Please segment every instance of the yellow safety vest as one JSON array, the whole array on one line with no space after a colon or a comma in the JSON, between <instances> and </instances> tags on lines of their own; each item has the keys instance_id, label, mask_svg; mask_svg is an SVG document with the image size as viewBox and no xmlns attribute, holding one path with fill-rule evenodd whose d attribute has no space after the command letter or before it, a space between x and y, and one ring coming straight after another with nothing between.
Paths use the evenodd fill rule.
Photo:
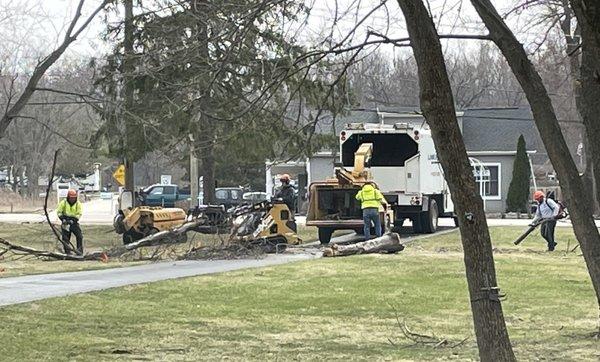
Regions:
<instances>
[{"instance_id":1,"label":"yellow safety vest","mask_svg":"<svg viewBox=\"0 0 600 362\"><path fill-rule=\"evenodd\" d=\"M379 190L374 187L370 184L365 184L362 188L356 195L357 200L361 201L361 209L370 208L379 208L383 199L383 196Z\"/></svg>"},{"instance_id":2,"label":"yellow safety vest","mask_svg":"<svg viewBox=\"0 0 600 362\"><path fill-rule=\"evenodd\" d=\"M62 199L59 203L56 210L58 216L65 216L80 219L82 215L82 208L81 203L77 200L72 206L66 199Z\"/></svg>"}]
</instances>

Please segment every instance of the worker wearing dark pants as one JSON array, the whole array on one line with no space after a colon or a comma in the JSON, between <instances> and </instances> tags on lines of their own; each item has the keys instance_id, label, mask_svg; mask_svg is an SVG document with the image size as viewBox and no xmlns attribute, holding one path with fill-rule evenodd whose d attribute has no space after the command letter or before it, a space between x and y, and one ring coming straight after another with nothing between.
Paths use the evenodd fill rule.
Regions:
<instances>
[{"instance_id":1,"label":"worker wearing dark pants","mask_svg":"<svg viewBox=\"0 0 600 362\"><path fill-rule=\"evenodd\" d=\"M536 191L534 194L534 199L538 204L535 216L530 226L537 225L537 223L542 222L541 227L541 236L547 241L548 251L554 251L557 244L554 238L554 234L556 223L556 218L559 212L560 206L553 200L549 198L545 198L545 194L541 191Z\"/></svg>"},{"instance_id":2,"label":"worker wearing dark pants","mask_svg":"<svg viewBox=\"0 0 600 362\"><path fill-rule=\"evenodd\" d=\"M82 215L82 206L78 198L77 191L73 189L69 189L67 194L67 198L59 202L56 211L58 216L62 223L61 229L62 239L66 245L69 245L72 233L75 235L77 244L77 253L81 255L83 252L83 235L78 222ZM70 250L65 246L65 253L70 253Z\"/></svg>"},{"instance_id":3,"label":"worker wearing dark pants","mask_svg":"<svg viewBox=\"0 0 600 362\"><path fill-rule=\"evenodd\" d=\"M363 224L365 240L369 240L371 236L370 233L371 225L373 224L375 232L378 237L382 236L382 232L381 221L379 215L379 210L384 198L380 191L371 184L365 184L357 194L355 198L360 201L363 215Z\"/></svg>"},{"instance_id":4,"label":"worker wearing dark pants","mask_svg":"<svg viewBox=\"0 0 600 362\"><path fill-rule=\"evenodd\" d=\"M548 220L544 222L543 222L541 226L541 236L547 241L548 245L548 250L552 252L557 244L554 238L555 228L557 221L555 220Z\"/></svg>"},{"instance_id":5,"label":"worker wearing dark pants","mask_svg":"<svg viewBox=\"0 0 600 362\"><path fill-rule=\"evenodd\" d=\"M74 236L75 234L76 242L77 253L81 255L83 254L83 235L77 219L65 218L65 220L62 220L63 225L61 228L62 236L62 240L69 244L71 237L72 233Z\"/></svg>"}]
</instances>

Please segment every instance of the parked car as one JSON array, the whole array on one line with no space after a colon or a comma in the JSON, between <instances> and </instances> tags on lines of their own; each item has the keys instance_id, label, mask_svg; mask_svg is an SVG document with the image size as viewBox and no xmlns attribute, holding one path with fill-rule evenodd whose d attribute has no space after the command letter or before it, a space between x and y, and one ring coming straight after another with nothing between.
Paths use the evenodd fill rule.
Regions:
<instances>
[{"instance_id":1,"label":"parked car","mask_svg":"<svg viewBox=\"0 0 600 362\"><path fill-rule=\"evenodd\" d=\"M215 193L216 203L220 205L224 205L226 209L233 207L238 206L244 203L243 197L244 189L239 187L224 187L222 188L216 188Z\"/></svg>"},{"instance_id":2,"label":"parked car","mask_svg":"<svg viewBox=\"0 0 600 362\"><path fill-rule=\"evenodd\" d=\"M187 194L184 190L179 189L178 185L170 185L154 184L142 190L139 195L143 206L153 206L174 207L177 201L187 200L191 197L188 190Z\"/></svg>"},{"instance_id":3,"label":"parked car","mask_svg":"<svg viewBox=\"0 0 600 362\"><path fill-rule=\"evenodd\" d=\"M267 200L268 196L266 192L247 192L243 194L242 199L243 199L245 203L258 203Z\"/></svg>"}]
</instances>

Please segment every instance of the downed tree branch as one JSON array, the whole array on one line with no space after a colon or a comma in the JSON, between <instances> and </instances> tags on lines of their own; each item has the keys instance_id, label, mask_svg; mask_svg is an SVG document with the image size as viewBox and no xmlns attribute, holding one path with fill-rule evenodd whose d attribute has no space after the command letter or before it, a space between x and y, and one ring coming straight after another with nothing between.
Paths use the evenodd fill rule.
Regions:
<instances>
[{"instance_id":1,"label":"downed tree branch","mask_svg":"<svg viewBox=\"0 0 600 362\"><path fill-rule=\"evenodd\" d=\"M4 245L5 249L2 254L8 251L15 251L23 253L37 257L43 257L56 259L61 260L72 260L76 261L89 260L100 260L100 255L95 255L89 254L83 255L75 255L67 254L36 249L24 246L14 244L9 242L4 239L0 238L0 244Z\"/></svg>"},{"instance_id":2,"label":"downed tree branch","mask_svg":"<svg viewBox=\"0 0 600 362\"><path fill-rule=\"evenodd\" d=\"M200 220L188 222L176 228L169 230L161 231L143 238L130 244L125 245L125 249L129 250L133 250L141 247L159 245L170 244L185 243L187 240L186 233L199 228L205 226L206 220L202 219L198 219Z\"/></svg>"},{"instance_id":3,"label":"downed tree branch","mask_svg":"<svg viewBox=\"0 0 600 362\"><path fill-rule=\"evenodd\" d=\"M400 242L400 236L396 233L389 233L380 237L370 240L349 245L340 245L334 244L324 249L323 254L324 257L332 257L353 255L357 254L380 253L396 253L403 250L404 246Z\"/></svg>"},{"instance_id":4,"label":"downed tree branch","mask_svg":"<svg viewBox=\"0 0 600 362\"><path fill-rule=\"evenodd\" d=\"M413 345L428 345L433 347L431 348L437 348L444 347L455 348L460 346L464 344L470 337L466 337L460 341L450 345L450 340L443 338L435 336L435 334L429 335L417 333L414 332L409 329L405 320L400 321L400 318L396 309L392 306L391 306L394 311L395 318L397 326L401 331L405 338L413 342ZM394 346L397 345L388 337L388 341Z\"/></svg>"},{"instance_id":5,"label":"downed tree branch","mask_svg":"<svg viewBox=\"0 0 600 362\"><path fill-rule=\"evenodd\" d=\"M60 260L83 261L101 261L105 262L110 258L118 258L131 251L144 247L163 245L170 245L187 242L186 232L201 228L205 226L206 220L202 220L192 221L172 230L162 231L148 236L133 243L103 251L94 252L83 255L69 254L36 249L25 246L14 244L4 239L0 238L0 244L4 246L4 250L0 252L0 256L4 254L9 250L15 252L33 256ZM164 251L155 251L151 258L163 255Z\"/></svg>"}]
</instances>

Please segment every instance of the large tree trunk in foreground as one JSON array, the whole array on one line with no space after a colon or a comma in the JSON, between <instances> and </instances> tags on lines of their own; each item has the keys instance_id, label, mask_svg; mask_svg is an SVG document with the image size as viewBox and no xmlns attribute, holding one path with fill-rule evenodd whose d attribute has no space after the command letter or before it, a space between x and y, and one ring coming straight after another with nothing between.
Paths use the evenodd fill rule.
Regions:
<instances>
[{"instance_id":1,"label":"large tree trunk in foreground","mask_svg":"<svg viewBox=\"0 0 600 362\"><path fill-rule=\"evenodd\" d=\"M404 246L400 242L400 236L396 233L389 233L377 238L362 242L346 245L340 245L334 244L324 249L323 256L328 257L344 256L360 254L377 253L395 253L403 250Z\"/></svg>"},{"instance_id":2,"label":"large tree trunk in foreground","mask_svg":"<svg viewBox=\"0 0 600 362\"><path fill-rule=\"evenodd\" d=\"M581 116L586 129L588 143L586 156L591 163L593 172L593 176L595 183L594 191L596 202L600 202L600 82L600 44L595 41L596 35L600 35L600 24L591 24L585 14L590 12L590 8L583 8L583 3L579 0L573 0L572 4L577 20L581 38L581 59L576 83L578 83L577 104L578 111ZM577 52L569 52L572 64L578 60ZM587 167L586 173L590 172Z\"/></svg>"},{"instance_id":3,"label":"large tree trunk in foreground","mask_svg":"<svg viewBox=\"0 0 600 362\"><path fill-rule=\"evenodd\" d=\"M434 24L421 0L398 0L405 17L413 51L418 67L421 105L423 113L431 129L437 153L451 192L459 222L464 255L466 274L480 359L484 361L514 361L515 358L509 338L500 301L490 237L481 197L478 193L462 136L457 120L452 93L438 35L435 29Z\"/></svg>"},{"instance_id":4,"label":"large tree trunk in foreground","mask_svg":"<svg viewBox=\"0 0 600 362\"><path fill-rule=\"evenodd\" d=\"M595 225L593 217L593 207L587 190L572 158L560 128L551 100L539 74L529 60L525 51L510 29L506 25L489 0L470 0L488 29L491 37L503 54L524 91L532 110L535 122L551 161L556 171L570 212L575 234L580 244L597 297L600 301L600 235ZM594 142L600 141L590 133L589 138Z\"/></svg>"}]
</instances>

